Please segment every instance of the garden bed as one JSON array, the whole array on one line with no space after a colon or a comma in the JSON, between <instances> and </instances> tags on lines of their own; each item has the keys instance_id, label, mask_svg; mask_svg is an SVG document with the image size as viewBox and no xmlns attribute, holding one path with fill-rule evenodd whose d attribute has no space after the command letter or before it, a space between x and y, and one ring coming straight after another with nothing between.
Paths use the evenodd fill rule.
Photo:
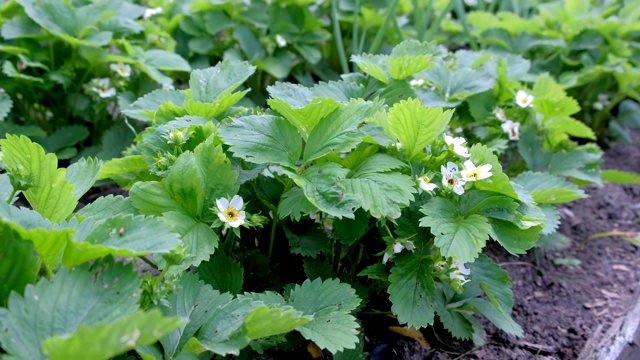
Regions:
<instances>
[{"instance_id":1,"label":"garden bed","mask_svg":"<svg viewBox=\"0 0 640 360\"><path fill-rule=\"evenodd\" d=\"M588 341L605 344L613 334L607 332L615 321L621 322L639 298L635 296L640 278L640 248L619 238L609 237L585 241L593 234L611 231L640 231L640 186L607 184L599 187L593 186L586 188L589 197L561 207L562 223L560 232L572 240L571 246L562 250L547 250L537 249L519 257L510 255L499 246L488 246L485 252L495 261L508 271L513 282L514 302L513 318L523 327L525 334L524 338L516 338L505 334L486 322L487 330L487 344L474 349L471 344L442 344L427 337L434 349L427 350L420 345L399 340L395 344L377 345L382 358L408 359L577 359ZM640 172L640 147L636 144L614 144L605 152L603 168ZM581 260L576 268L554 264L554 259L573 259Z\"/></svg>"}]
</instances>

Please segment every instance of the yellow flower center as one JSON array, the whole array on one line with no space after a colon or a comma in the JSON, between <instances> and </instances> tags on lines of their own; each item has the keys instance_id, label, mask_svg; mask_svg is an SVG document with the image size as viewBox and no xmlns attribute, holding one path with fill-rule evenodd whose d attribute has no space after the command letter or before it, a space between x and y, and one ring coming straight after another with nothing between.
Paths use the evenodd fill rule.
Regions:
<instances>
[{"instance_id":1,"label":"yellow flower center","mask_svg":"<svg viewBox=\"0 0 640 360\"><path fill-rule=\"evenodd\" d=\"M226 209L223 214L226 219L230 222L232 222L238 219L239 215L239 211L236 209L232 207L230 207Z\"/></svg>"},{"instance_id":2,"label":"yellow flower center","mask_svg":"<svg viewBox=\"0 0 640 360\"><path fill-rule=\"evenodd\" d=\"M457 179L453 176L447 176L446 179L447 183L452 186L455 186L457 183Z\"/></svg>"},{"instance_id":3,"label":"yellow flower center","mask_svg":"<svg viewBox=\"0 0 640 360\"><path fill-rule=\"evenodd\" d=\"M428 184L430 182L430 178L427 176L423 176L422 179L424 182Z\"/></svg>"},{"instance_id":4,"label":"yellow flower center","mask_svg":"<svg viewBox=\"0 0 640 360\"><path fill-rule=\"evenodd\" d=\"M520 102L521 102L522 105L527 105L528 101L526 97L522 98Z\"/></svg>"},{"instance_id":5,"label":"yellow flower center","mask_svg":"<svg viewBox=\"0 0 640 360\"><path fill-rule=\"evenodd\" d=\"M481 175L481 171L478 169L472 170L474 171L469 172L469 177L471 177L477 180Z\"/></svg>"}]
</instances>

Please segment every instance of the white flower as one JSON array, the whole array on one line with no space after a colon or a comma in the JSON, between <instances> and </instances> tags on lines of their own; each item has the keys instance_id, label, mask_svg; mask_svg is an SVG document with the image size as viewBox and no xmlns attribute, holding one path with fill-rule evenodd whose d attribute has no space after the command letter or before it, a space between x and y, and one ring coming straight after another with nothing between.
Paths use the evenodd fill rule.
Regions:
<instances>
[{"instance_id":1,"label":"white flower","mask_svg":"<svg viewBox=\"0 0 640 360\"><path fill-rule=\"evenodd\" d=\"M437 186L436 184L430 183L430 178L427 176L423 176L418 179L419 185L420 188L425 191L431 191L438 187Z\"/></svg>"},{"instance_id":2,"label":"white flower","mask_svg":"<svg viewBox=\"0 0 640 360\"><path fill-rule=\"evenodd\" d=\"M470 160L464 161L465 170L462 170L461 173L462 179L466 181L470 181L483 180L493 175L490 171L493 165L487 164L476 167Z\"/></svg>"},{"instance_id":3,"label":"white flower","mask_svg":"<svg viewBox=\"0 0 640 360\"><path fill-rule=\"evenodd\" d=\"M529 107L532 103L534 99L533 95L531 95L525 92L526 91L519 90L516 95L516 101L517 105L523 108Z\"/></svg>"},{"instance_id":4,"label":"white flower","mask_svg":"<svg viewBox=\"0 0 640 360\"><path fill-rule=\"evenodd\" d=\"M494 111L495 116L501 121L503 121L503 122L508 120L505 113L503 109L497 108Z\"/></svg>"},{"instance_id":5,"label":"white flower","mask_svg":"<svg viewBox=\"0 0 640 360\"><path fill-rule=\"evenodd\" d=\"M386 264L390 258L390 254L386 252L385 252L383 256L383 264Z\"/></svg>"},{"instance_id":6,"label":"white flower","mask_svg":"<svg viewBox=\"0 0 640 360\"><path fill-rule=\"evenodd\" d=\"M458 170L457 165L451 162L447 162L447 167L441 166L441 171L443 175L443 179L442 180L443 186L452 188L454 193L461 196L464 192L464 187L465 181L461 179L457 176Z\"/></svg>"},{"instance_id":7,"label":"white flower","mask_svg":"<svg viewBox=\"0 0 640 360\"><path fill-rule=\"evenodd\" d=\"M223 223L228 223L232 227L236 228L243 224L244 224L246 216L245 211L241 210L243 206L243 200L240 196L236 195L230 201L225 198L221 198L216 200L217 207L219 210L218 216Z\"/></svg>"},{"instance_id":8,"label":"white flower","mask_svg":"<svg viewBox=\"0 0 640 360\"><path fill-rule=\"evenodd\" d=\"M130 65L121 63L113 64L113 62L110 66L110 68L121 76L125 78L129 77L131 73L131 69Z\"/></svg>"},{"instance_id":9,"label":"white flower","mask_svg":"<svg viewBox=\"0 0 640 360\"><path fill-rule=\"evenodd\" d=\"M107 98L115 96L116 92L115 88L109 87L110 83L109 79L107 78L103 78L99 79L94 79L93 82L96 86L91 87L91 90L97 93L102 98Z\"/></svg>"},{"instance_id":10,"label":"white flower","mask_svg":"<svg viewBox=\"0 0 640 360\"><path fill-rule=\"evenodd\" d=\"M282 171L282 166L278 164L272 164L262 171L262 174L267 177L274 178L275 175L283 176L284 174L283 169Z\"/></svg>"},{"instance_id":11,"label":"white flower","mask_svg":"<svg viewBox=\"0 0 640 360\"><path fill-rule=\"evenodd\" d=\"M452 279L456 279L462 281L462 286L466 283L471 280L466 279L465 276L470 274L470 270L465 267L464 263L458 261L458 260L454 259L452 262L451 267L452 272L450 274L450 278Z\"/></svg>"},{"instance_id":12,"label":"white flower","mask_svg":"<svg viewBox=\"0 0 640 360\"><path fill-rule=\"evenodd\" d=\"M395 242L393 245L393 252L395 253L399 253L404 249L404 245L400 242Z\"/></svg>"},{"instance_id":13,"label":"white flower","mask_svg":"<svg viewBox=\"0 0 640 360\"><path fill-rule=\"evenodd\" d=\"M458 155L464 157L470 157L470 155L468 149L461 145L467 141L465 139L461 137L457 137L455 138L451 136L444 134L444 139L447 145L449 146L453 145L453 151Z\"/></svg>"},{"instance_id":14,"label":"white flower","mask_svg":"<svg viewBox=\"0 0 640 360\"><path fill-rule=\"evenodd\" d=\"M275 36L275 40L277 44L279 47L283 47L287 46L287 42L285 38L279 34L278 34Z\"/></svg>"},{"instance_id":15,"label":"white flower","mask_svg":"<svg viewBox=\"0 0 640 360\"><path fill-rule=\"evenodd\" d=\"M506 120L501 126L502 130L508 134L509 136L509 140L518 140L519 138L519 131L520 123L518 122L514 122L511 120Z\"/></svg>"},{"instance_id":16,"label":"white flower","mask_svg":"<svg viewBox=\"0 0 640 360\"><path fill-rule=\"evenodd\" d=\"M159 14L163 12L163 10L161 7L158 7L154 8L149 8L145 9L145 11L143 15L143 18L146 19L157 14Z\"/></svg>"},{"instance_id":17,"label":"white flower","mask_svg":"<svg viewBox=\"0 0 640 360\"><path fill-rule=\"evenodd\" d=\"M422 87L424 84L425 83L423 79L412 79L409 83L411 87L415 88Z\"/></svg>"},{"instance_id":18,"label":"white flower","mask_svg":"<svg viewBox=\"0 0 640 360\"><path fill-rule=\"evenodd\" d=\"M397 150L401 150L402 148L402 144L400 142L396 142L395 145L395 146Z\"/></svg>"}]
</instances>

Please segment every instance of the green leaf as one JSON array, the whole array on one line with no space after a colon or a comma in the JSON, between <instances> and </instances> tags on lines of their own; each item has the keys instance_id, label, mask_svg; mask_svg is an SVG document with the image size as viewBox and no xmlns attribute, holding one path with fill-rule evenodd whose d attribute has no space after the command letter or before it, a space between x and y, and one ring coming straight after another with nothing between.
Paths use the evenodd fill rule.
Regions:
<instances>
[{"instance_id":1,"label":"green leaf","mask_svg":"<svg viewBox=\"0 0 640 360\"><path fill-rule=\"evenodd\" d=\"M75 214L77 217L86 218L91 218L104 219L115 216L119 214L126 214L137 215L136 210L131 203L131 198L126 198L120 195L108 195L105 197L101 197L84 207Z\"/></svg>"},{"instance_id":2,"label":"green leaf","mask_svg":"<svg viewBox=\"0 0 640 360\"><path fill-rule=\"evenodd\" d=\"M224 60L213 67L202 70L195 70L191 73L191 77L189 82L192 99L204 103L211 103L215 101L219 101L224 97L228 96L246 80L255 71L255 67L246 62L235 61L231 60Z\"/></svg>"},{"instance_id":3,"label":"green leaf","mask_svg":"<svg viewBox=\"0 0 640 360\"><path fill-rule=\"evenodd\" d=\"M43 343L43 350L51 360L109 359L117 355L122 354L137 347L154 343L161 337L179 327L186 321L178 317L170 318L164 318L159 310L155 309L148 312L139 311L133 314L119 319L110 323L102 323L92 327L81 326L69 337L60 335L48 338Z\"/></svg>"},{"instance_id":4,"label":"green leaf","mask_svg":"<svg viewBox=\"0 0 640 360\"><path fill-rule=\"evenodd\" d=\"M226 303L221 303L217 297L212 300L217 302L217 307L210 312L209 317L197 334L198 341L208 350L220 355L233 354L238 354L240 349L244 348L249 344L250 340L245 334L242 328L246 314L254 308L253 302L248 298L227 299Z\"/></svg>"},{"instance_id":5,"label":"green leaf","mask_svg":"<svg viewBox=\"0 0 640 360\"><path fill-rule=\"evenodd\" d=\"M83 158L68 167L65 178L75 189L73 195L74 197L79 198L87 192L93 185L97 179L99 172L101 168L102 162L93 158L87 159Z\"/></svg>"},{"instance_id":6,"label":"green leaf","mask_svg":"<svg viewBox=\"0 0 640 360\"><path fill-rule=\"evenodd\" d=\"M397 315L399 322L410 327L421 328L426 327L433 324L434 318L434 307L433 309L435 286L431 266L433 261L431 257L425 256L419 248L413 252L405 251L394 255L394 265L389 276L389 280L390 284L388 290L392 304L392 312Z\"/></svg>"},{"instance_id":7,"label":"green leaf","mask_svg":"<svg viewBox=\"0 0 640 360\"><path fill-rule=\"evenodd\" d=\"M227 145L231 145L230 149L235 156L257 164L274 163L294 168L302 153L302 142L295 127L282 118L270 115L258 115L236 118L228 125L219 127L220 136Z\"/></svg>"},{"instance_id":8,"label":"green leaf","mask_svg":"<svg viewBox=\"0 0 640 360\"><path fill-rule=\"evenodd\" d=\"M308 139L309 135L321 119L325 117L340 107L339 103L330 97L316 98L309 88L295 84L277 83L267 89L272 98L267 101L271 108L279 113L296 128L305 141Z\"/></svg>"},{"instance_id":9,"label":"green leaf","mask_svg":"<svg viewBox=\"0 0 640 360\"><path fill-rule=\"evenodd\" d=\"M13 104L11 97L6 93L0 93L0 122L4 121L7 117L11 111Z\"/></svg>"},{"instance_id":10,"label":"green leaf","mask_svg":"<svg viewBox=\"0 0 640 360\"><path fill-rule=\"evenodd\" d=\"M101 180L109 178L113 178L120 175L148 169L148 164L144 161L144 157L141 155L133 155L115 159L108 161L102 165L98 174L96 180Z\"/></svg>"},{"instance_id":11,"label":"green leaf","mask_svg":"<svg viewBox=\"0 0 640 360\"><path fill-rule=\"evenodd\" d=\"M93 265L85 264L74 269L62 268L53 278L51 282L45 279L40 280L36 285L27 285L23 296L14 293L10 296L8 309L0 308L0 324L4 330L0 332L0 342L7 353L15 358L30 359L46 359L41 343L52 336L67 336L74 333L81 326L91 327L115 321L135 312L139 306L141 280L131 266L109 260L97 262ZM97 344L91 343L84 346L94 346Z\"/></svg>"},{"instance_id":12,"label":"green leaf","mask_svg":"<svg viewBox=\"0 0 640 360\"><path fill-rule=\"evenodd\" d=\"M480 215L484 217L508 221L514 223L518 223L521 217L517 210L520 205L511 198L486 191L471 190L464 193L460 198L459 204L460 212L465 215L472 214Z\"/></svg>"},{"instance_id":13,"label":"green leaf","mask_svg":"<svg viewBox=\"0 0 640 360\"><path fill-rule=\"evenodd\" d=\"M147 122L154 119L156 111L165 103L170 103L176 106L182 106L184 102L187 98L185 93L181 91L171 90L155 90L138 99L122 110L123 114L134 119Z\"/></svg>"},{"instance_id":14,"label":"green leaf","mask_svg":"<svg viewBox=\"0 0 640 360\"><path fill-rule=\"evenodd\" d=\"M319 209L309 201L301 188L294 187L283 195L278 207L278 217L281 219L288 217L296 221L300 220L303 214L309 215L316 212Z\"/></svg>"},{"instance_id":15,"label":"green leaf","mask_svg":"<svg viewBox=\"0 0 640 360\"><path fill-rule=\"evenodd\" d=\"M531 227L527 229L522 229L513 223L502 220L494 219L490 219L489 222L491 226L490 234L493 239L497 241L509 252L514 255L523 254L533 246L540 237L541 226Z\"/></svg>"},{"instance_id":16,"label":"green leaf","mask_svg":"<svg viewBox=\"0 0 640 360\"><path fill-rule=\"evenodd\" d=\"M246 331L246 336L253 340L265 337L286 333L296 329L312 320L313 316L303 316L295 309L268 308L267 306L258 306L252 310L246 315L244 327Z\"/></svg>"},{"instance_id":17,"label":"green leaf","mask_svg":"<svg viewBox=\"0 0 640 360\"><path fill-rule=\"evenodd\" d=\"M165 316L178 316L189 320L188 323L181 325L180 328L163 337L160 341L163 347L165 358L172 358L182 350L188 342L208 319L208 314L214 311L217 307L222 306L231 300L231 294L221 294L199 280L198 276L193 273L184 273L177 284L177 290L166 298L168 306L159 307Z\"/></svg>"},{"instance_id":18,"label":"green leaf","mask_svg":"<svg viewBox=\"0 0 640 360\"><path fill-rule=\"evenodd\" d=\"M511 281L507 272L485 255L481 254L475 262L467 264L471 272L469 276L474 283L477 282L484 291L488 299L495 308L505 319L511 320L511 313L513 305L513 297ZM516 336L522 336L524 331L519 326L510 328L502 329Z\"/></svg>"},{"instance_id":19,"label":"green leaf","mask_svg":"<svg viewBox=\"0 0 640 360\"><path fill-rule=\"evenodd\" d=\"M350 312L354 310L360 303L360 299L355 295L355 291L347 284L341 283L337 280L329 280L323 281L319 278L313 281L307 280L301 285L297 285L291 290L290 303L295 309L301 311L304 315L313 315L313 320L297 329L304 338L312 341L322 349L326 349L333 354L342 350L355 348L358 338L354 333L359 326Z\"/></svg>"},{"instance_id":20,"label":"green leaf","mask_svg":"<svg viewBox=\"0 0 640 360\"><path fill-rule=\"evenodd\" d=\"M355 212L355 219L349 219L345 218L341 219L334 219L332 224L333 230L331 234L332 238L340 240L342 244L350 246L361 240L366 233L370 230L369 223L370 216L364 210L359 210Z\"/></svg>"},{"instance_id":21,"label":"green leaf","mask_svg":"<svg viewBox=\"0 0 640 360\"><path fill-rule=\"evenodd\" d=\"M522 186L529 191L537 203L545 203L554 204L571 202L583 198L587 197L586 193L575 185L559 177L548 173L536 172L532 172L528 171L521 174L512 180Z\"/></svg>"},{"instance_id":22,"label":"green leaf","mask_svg":"<svg viewBox=\"0 0 640 360\"><path fill-rule=\"evenodd\" d=\"M35 282L39 271L41 261L35 253L34 245L30 241L26 241L6 223L0 221L0 305L5 307L10 293L13 291L21 295L26 285Z\"/></svg>"},{"instance_id":23,"label":"green leaf","mask_svg":"<svg viewBox=\"0 0 640 360\"><path fill-rule=\"evenodd\" d=\"M350 218L354 218L353 210L362 204L355 196L345 193L345 189L341 184L349 171L337 164L328 162L312 166L308 168L301 174L284 170L285 174L292 178L297 185L301 187L304 194L308 201L320 210L339 218L345 217Z\"/></svg>"},{"instance_id":24,"label":"green leaf","mask_svg":"<svg viewBox=\"0 0 640 360\"><path fill-rule=\"evenodd\" d=\"M602 170L602 180L608 183L619 184L640 184L640 173L632 172L628 172L616 170Z\"/></svg>"},{"instance_id":25,"label":"green leaf","mask_svg":"<svg viewBox=\"0 0 640 360\"><path fill-rule=\"evenodd\" d=\"M153 67L160 70L177 71L183 71L187 72L191 70L189 63L179 55L162 49L151 49L144 52L142 56L142 59L146 65Z\"/></svg>"},{"instance_id":26,"label":"green leaf","mask_svg":"<svg viewBox=\"0 0 640 360\"><path fill-rule=\"evenodd\" d=\"M548 129L563 132L571 136L596 140L596 136L592 129L583 123L579 121L569 117L560 117L562 118L557 118L550 121L544 126Z\"/></svg>"},{"instance_id":27,"label":"green leaf","mask_svg":"<svg viewBox=\"0 0 640 360\"><path fill-rule=\"evenodd\" d=\"M594 143L589 143L567 151L559 152L553 154L549 163L549 173L554 175L572 177L581 180L598 184L601 184L601 173L599 167L601 160L602 152L598 146Z\"/></svg>"},{"instance_id":28,"label":"green leaf","mask_svg":"<svg viewBox=\"0 0 640 360\"><path fill-rule=\"evenodd\" d=\"M228 257L223 252L217 252L207 261L200 264L197 269L199 277L206 283L212 286L214 289L224 293L239 294L242 290L244 270L240 264Z\"/></svg>"},{"instance_id":29,"label":"green leaf","mask_svg":"<svg viewBox=\"0 0 640 360\"><path fill-rule=\"evenodd\" d=\"M438 317L444 326L455 338L468 340L472 338L474 334L474 330L469 318L464 316L464 314L454 308L449 307L443 293L442 286L439 286L440 289L436 292L436 300L434 303Z\"/></svg>"},{"instance_id":30,"label":"green leaf","mask_svg":"<svg viewBox=\"0 0 640 360\"><path fill-rule=\"evenodd\" d=\"M381 55L361 54L363 55L352 55L351 61L357 64L360 69L365 73L378 80L386 84L389 83L389 76L386 64L387 56Z\"/></svg>"},{"instance_id":31,"label":"green leaf","mask_svg":"<svg viewBox=\"0 0 640 360\"><path fill-rule=\"evenodd\" d=\"M57 169L57 160L54 154L46 154L41 146L32 142L26 136L19 136L7 135L6 139L0 140L0 145L4 154L3 160L9 174L31 180L31 187L23 192L33 209L53 222L58 222L67 218L74 210L78 202L78 197L74 196L75 188L65 179L66 169Z\"/></svg>"},{"instance_id":32,"label":"green leaf","mask_svg":"<svg viewBox=\"0 0 640 360\"><path fill-rule=\"evenodd\" d=\"M488 238L491 227L485 217L475 214L464 216L460 214L458 209L454 204L443 198L439 197L435 197L428 201L420 210L426 216L420 219L420 226L425 227L430 227L430 231L435 237L435 244L440 250L441 255L445 257L454 257L461 262L472 262L478 255L484 247Z\"/></svg>"},{"instance_id":33,"label":"green leaf","mask_svg":"<svg viewBox=\"0 0 640 360\"><path fill-rule=\"evenodd\" d=\"M122 214L96 222L90 233L83 239L79 239L80 242L72 241L67 244L63 259L63 264L68 267L109 255L130 257L135 256L140 256L153 253L167 253L180 244L179 236L171 231L170 227L158 218Z\"/></svg>"},{"instance_id":34,"label":"green leaf","mask_svg":"<svg viewBox=\"0 0 640 360\"><path fill-rule=\"evenodd\" d=\"M291 253L315 258L320 253L329 249L330 240L325 232L321 229L317 227L308 227L302 234L296 234L287 227L284 226L285 234L289 241L290 249Z\"/></svg>"},{"instance_id":35,"label":"green leaf","mask_svg":"<svg viewBox=\"0 0 640 360\"><path fill-rule=\"evenodd\" d=\"M172 211L185 213L182 208L172 196L168 190L159 182L153 181L149 182L138 182L132 187L129 193L132 205L143 214L148 215L162 215L163 213Z\"/></svg>"},{"instance_id":36,"label":"green leaf","mask_svg":"<svg viewBox=\"0 0 640 360\"><path fill-rule=\"evenodd\" d=\"M357 146L366 135L357 129L359 125L364 123L383 107L382 101L370 102L359 100L354 100L341 106L341 107L319 121L318 125L311 132L304 150L303 161L307 162L321 157L332 152L337 153L346 152Z\"/></svg>"},{"instance_id":37,"label":"green leaf","mask_svg":"<svg viewBox=\"0 0 640 360\"><path fill-rule=\"evenodd\" d=\"M544 220L543 228L541 232L542 235L548 235L555 232L558 228L560 224L560 215L555 205L549 204L540 204L539 207L543 211L545 219Z\"/></svg>"},{"instance_id":38,"label":"green leaf","mask_svg":"<svg viewBox=\"0 0 640 360\"><path fill-rule=\"evenodd\" d=\"M170 211L163 214L163 219L172 227L172 231L181 235L182 240L185 250L185 257L181 264L177 267L181 269L187 269L192 265L197 266L203 261L209 259L209 255L213 254L219 243L219 237L208 224L194 219L190 216L183 213Z\"/></svg>"},{"instance_id":39,"label":"green leaf","mask_svg":"<svg viewBox=\"0 0 640 360\"><path fill-rule=\"evenodd\" d=\"M395 104L389 111L389 128L398 138L403 148L409 159L413 159L424 151L424 148L438 138L450 121L453 111L449 110L443 112L442 108L427 108L421 105L420 101L416 99L409 99Z\"/></svg>"},{"instance_id":40,"label":"green leaf","mask_svg":"<svg viewBox=\"0 0 640 360\"><path fill-rule=\"evenodd\" d=\"M89 131L85 126L79 125L72 125L70 126L62 127L41 140L41 144L47 153L55 153L67 147L73 146L86 139L89 135Z\"/></svg>"}]
</instances>

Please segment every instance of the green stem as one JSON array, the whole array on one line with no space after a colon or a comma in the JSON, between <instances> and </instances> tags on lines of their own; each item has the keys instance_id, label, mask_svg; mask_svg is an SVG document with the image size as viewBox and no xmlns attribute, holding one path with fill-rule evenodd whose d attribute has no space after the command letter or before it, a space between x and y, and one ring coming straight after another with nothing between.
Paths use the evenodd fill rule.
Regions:
<instances>
[{"instance_id":1,"label":"green stem","mask_svg":"<svg viewBox=\"0 0 640 360\"><path fill-rule=\"evenodd\" d=\"M12 192L10 196L7 201L7 204L11 204L13 199L17 192L18 191L14 188L13 190L12 188Z\"/></svg>"},{"instance_id":2,"label":"green stem","mask_svg":"<svg viewBox=\"0 0 640 360\"><path fill-rule=\"evenodd\" d=\"M360 49L358 45L359 17L360 4L360 0L355 0L355 7L353 24L352 33L352 44L351 48L352 50L352 54L360 54L361 49Z\"/></svg>"},{"instance_id":3,"label":"green stem","mask_svg":"<svg viewBox=\"0 0 640 360\"><path fill-rule=\"evenodd\" d=\"M273 248L275 241L275 235L278 221L277 220L277 214L273 213L273 219L272 226L270 232L270 241L268 251L268 260L270 263Z\"/></svg>"},{"instance_id":4,"label":"green stem","mask_svg":"<svg viewBox=\"0 0 640 360\"><path fill-rule=\"evenodd\" d=\"M455 0L456 12L458 16L458 19L462 26L463 32L468 39L468 42L473 51L478 51L478 46L469 29L469 25L466 17L466 13L463 5L461 0ZM480 0L478 1L484 1Z\"/></svg>"},{"instance_id":5,"label":"green stem","mask_svg":"<svg viewBox=\"0 0 640 360\"><path fill-rule=\"evenodd\" d=\"M388 10L385 18L381 26L378 30L372 44L369 48L368 53L373 54L377 52L380 47L385 36L387 32L387 28L389 23L393 17L395 17L396 8L399 3L399 0L393 0Z\"/></svg>"},{"instance_id":6,"label":"green stem","mask_svg":"<svg viewBox=\"0 0 640 360\"><path fill-rule=\"evenodd\" d=\"M349 69L344 47L343 40L340 28L338 11L337 10L337 4L338 0L331 0L331 7L332 19L333 25L334 37L341 67L343 73L349 73Z\"/></svg>"},{"instance_id":7,"label":"green stem","mask_svg":"<svg viewBox=\"0 0 640 360\"><path fill-rule=\"evenodd\" d=\"M456 1L457 0L451 0L439 15L434 22L430 27L425 36L425 39L429 40L433 38L435 36L435 32L440 28L441 23L449 12L450 12L454 5Z\"/></svg>"},{"instance_id":8,"label":"green stem","mask_svg":"<svg viewBox=\"0 0 640 360\"><path fill-rule=\"evenodd\" d=\"M154 263L148 259L144 256L138 256L139 260L140 259L147 264L153 268L153 269L158 270L158 266Z\"/></svg>"}]
</instances>

